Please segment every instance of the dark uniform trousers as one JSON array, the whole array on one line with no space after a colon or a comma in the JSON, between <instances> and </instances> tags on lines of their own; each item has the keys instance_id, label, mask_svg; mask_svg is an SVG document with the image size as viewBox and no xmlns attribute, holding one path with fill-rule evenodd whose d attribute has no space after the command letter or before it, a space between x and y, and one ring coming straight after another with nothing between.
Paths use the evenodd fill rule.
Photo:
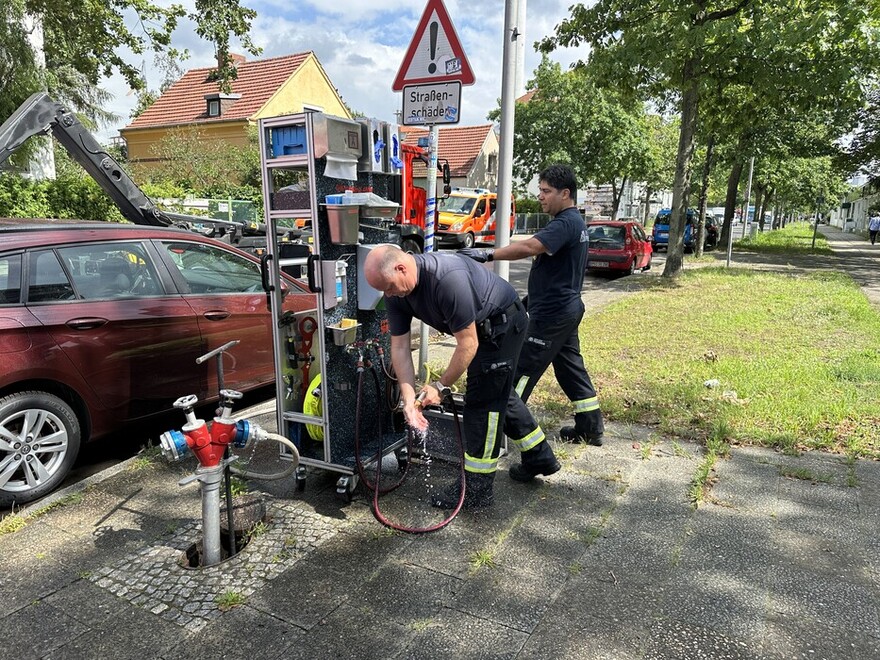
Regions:
<instances>
[{"instance_id":1,"label":"dark uniform trousers","mask_svg":"<svg viewBox=\"0 0 880 660\"><path fill-rule=\"evenodd\" d=\"M504 430L510 439L523 450L529 449L530 431L538 426L525 404L535 386L551 363L559 385L574 405L577 431L598 438L604 431L604 424L596 391L586 370L580 349L578 330L583 315L582 311L577 315L561 319L530 319L527 336L519 357L515 385L516 397L510 397ZM543 440L543 431L538 433Z\"/></svg>"},{"instance_id":2,"label":"dark uniform trousers","mask_svg":"<svg viewBox=\"0 0 880 660\"><path fill-rule=\"evenodd\" d=\"M505 425L505 415L512 405L511 399L520 400L513 387L518 360L528 324L528 316L522 303L518 300L502 313L477 326L479 342L477 351L467 370L467 382L463 413L463 422L465 437L465 470L474 473L491 474L495 472L502 443L502 431Z\"/></svg>"}]
</instances>

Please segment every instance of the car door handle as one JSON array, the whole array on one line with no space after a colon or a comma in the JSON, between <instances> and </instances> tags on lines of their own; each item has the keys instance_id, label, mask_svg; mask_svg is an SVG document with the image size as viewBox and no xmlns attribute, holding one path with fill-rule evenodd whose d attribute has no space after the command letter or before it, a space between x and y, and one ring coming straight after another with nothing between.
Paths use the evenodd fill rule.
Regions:
<instances>
[{"instance_id":1,"label":"car door handle","mask_svg":"<svg viewBox=\"0 0 880 660\"><path fill-rule=\"evenodd\" d=\"M88 330L100 327L108 323L108 320L104 318L94 317L83 318L73 319L66 322L66 325L72 329L81 330Z\"/></svg>"},{"instance_id":2,"label":"car door handle","mask_svg":"<svg viewBox=\"0 0 880 660\"><path fill-rule=\"evenodd\" d=\"M222 320L227 318L230 316L230 312L225 310L212 310L204 313L204 317L209 320L216 321Z\"/></svg>"}]
</instances>

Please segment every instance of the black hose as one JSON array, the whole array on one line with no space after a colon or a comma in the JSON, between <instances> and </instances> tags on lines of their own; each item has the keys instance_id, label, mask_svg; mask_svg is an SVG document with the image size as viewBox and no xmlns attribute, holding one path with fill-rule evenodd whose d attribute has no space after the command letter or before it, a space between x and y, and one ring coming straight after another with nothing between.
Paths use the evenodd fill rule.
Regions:
<instances>
[{"instance_id":1,"label":"black hose","mask_svg":"<svg viewBox=\"0 0 880 660\"><path fill-rule=\"evenodd\" d=\"M377 481L374 485L367 477L363 468L363 462L360 455L360 436L364 370L360 369L358 380L358 386L355 427L355 458L359 476L367 489L371 491L378 491L378 476L381 472L382 450L382 433L381 414L378 419L379 427L379 446L377 451L367 462L376 462L378 466L377 473ZM399 481L381 492L383 494L393 491L403 483L408 473L409 465L408 462ZM377 388L377 397L379 388L378 377L371 368Z\"/></svg>"}]
</instances>

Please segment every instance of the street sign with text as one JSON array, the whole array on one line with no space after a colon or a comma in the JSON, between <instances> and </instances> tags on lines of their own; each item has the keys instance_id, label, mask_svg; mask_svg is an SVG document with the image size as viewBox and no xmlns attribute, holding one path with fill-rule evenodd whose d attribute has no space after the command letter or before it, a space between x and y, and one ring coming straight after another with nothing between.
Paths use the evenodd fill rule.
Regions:
<instances>
[{"instance_id":1,"label":"street sign with text","mask_svg":"<svg viewBox=\"0 0 880 660\"><path fill-rule=\"evenodd\" d=\"M403 112L402 123L407 126L418 125L443 124L458 124L460 116L461 82L456 82L408 86L403 87Z\"/></svg>"}]
</instances>

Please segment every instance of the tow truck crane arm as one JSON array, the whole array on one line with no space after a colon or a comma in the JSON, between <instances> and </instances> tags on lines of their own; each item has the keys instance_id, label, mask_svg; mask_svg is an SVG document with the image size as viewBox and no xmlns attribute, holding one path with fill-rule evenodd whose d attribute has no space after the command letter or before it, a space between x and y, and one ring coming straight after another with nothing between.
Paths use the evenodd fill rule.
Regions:
<instances>
[{"instance_id":1,"label":"tow truck crane arm","mask_svg":"<svg viewBox=\"0 0 880 660\"><path fill-rule=\"evenodd\" d=\"M29 97L0 127L0 165L4 162L30 137L51 132L58 141L112 199L127 220L137 225L168 226L176 224L202 223L225 226L231 229L240 229L241 224L164 211L154 204L128 175L114 158L108 154L72 112L50 98L46 92L38 92Z\"/></svg>"}]
</instances>

